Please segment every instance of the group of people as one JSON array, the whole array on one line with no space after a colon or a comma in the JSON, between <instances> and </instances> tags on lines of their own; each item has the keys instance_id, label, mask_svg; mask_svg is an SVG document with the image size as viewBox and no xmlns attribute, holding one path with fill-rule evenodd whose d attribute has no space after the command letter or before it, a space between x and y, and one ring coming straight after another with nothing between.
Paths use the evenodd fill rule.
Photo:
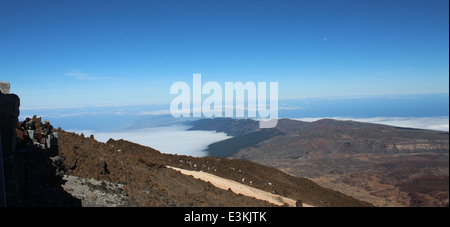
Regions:
<instances>
[{"instance_id":1,"label":"group of people","mask_svg":"<svg viewBox=\"0 0 450 227\"><path fill-rule=\"evenodd\" d=\"M50 149L52 144L53 139L57 137L53 131L53 127L48 120L45 120L39 129L36 126L36 122L32 119L27 117L19 126L17 130L18 134L18 137L27 143L31 143L35 146L39 147L43 149Z\"/></svg>"}]
</instances>

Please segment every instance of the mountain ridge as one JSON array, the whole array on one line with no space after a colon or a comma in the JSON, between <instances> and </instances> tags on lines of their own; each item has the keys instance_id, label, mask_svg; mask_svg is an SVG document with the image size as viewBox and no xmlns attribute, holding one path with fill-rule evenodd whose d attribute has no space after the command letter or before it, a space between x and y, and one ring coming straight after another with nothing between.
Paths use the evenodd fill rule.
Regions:
<instances>
[{"instance_id":1,"label":"mountain ridge","mask_svg":"<svg viewBox=\"0 0 450 227\"><path fill-rule=\"evenodd\" d=\"M221 156L234 159L243 159L274 167L287 173L302 177L306 177L328 188L334 189L362 200L370 202L378 206L445 206L448 202L448 157L449 143L448 132L390 126L380 124L324 119L313 122L305 122L288 119L280 119L276 129L283 133L272 136L258 143L231 149L237 151ZM245 134L233 137L230 141L245 138ZM214 144L228 145L223 141ZM226 146L215 150L227 150ZM414 184L410 182L422 182L422 184Z\"/></svg>"}]
</instances>

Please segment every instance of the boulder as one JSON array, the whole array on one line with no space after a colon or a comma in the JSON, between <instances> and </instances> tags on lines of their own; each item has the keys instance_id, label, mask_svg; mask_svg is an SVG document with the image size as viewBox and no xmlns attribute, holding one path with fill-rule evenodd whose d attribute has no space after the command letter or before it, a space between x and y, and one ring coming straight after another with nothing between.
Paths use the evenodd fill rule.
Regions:
<instances>
[{"instance_id":1,"label":"boulder","mask_svg":"<svg viewBox=\"0 0 450 227\"><path fill-rule=\"evenodd\" d=\"M9 94L10 92L10 84L11 83L7 82L0 81L0 93L5 94Z\"/></svg>"}]
</instances>

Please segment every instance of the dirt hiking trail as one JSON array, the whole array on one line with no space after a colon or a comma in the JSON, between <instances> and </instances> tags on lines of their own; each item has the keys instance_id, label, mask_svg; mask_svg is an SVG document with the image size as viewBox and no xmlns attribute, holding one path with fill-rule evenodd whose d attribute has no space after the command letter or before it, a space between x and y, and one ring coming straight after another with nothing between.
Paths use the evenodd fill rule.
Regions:
<instances>
[{"instance_id":1,"label":"dirt hiking trail","mask_svg":"<svg viewBox=\"0 0 450 227\"><path fill-rule=\"evenodd\" d=\"M261 200L267 201L276 205L282 206L286 204L291 207L296 207L296 201L292 199L278 195L267 192L262 190L251 187L234 181L219 177L215 175L203 172L187 170L170 166L166 166L167 168L171 168L182 173L182 174L192 176L197 179L207 182L209 182L216 187L226 190L230 189L237 194L241 194L246 196L255 198ZM303 203L303 207L314 207L310 205Z\"/></svg>"}]
</instances>

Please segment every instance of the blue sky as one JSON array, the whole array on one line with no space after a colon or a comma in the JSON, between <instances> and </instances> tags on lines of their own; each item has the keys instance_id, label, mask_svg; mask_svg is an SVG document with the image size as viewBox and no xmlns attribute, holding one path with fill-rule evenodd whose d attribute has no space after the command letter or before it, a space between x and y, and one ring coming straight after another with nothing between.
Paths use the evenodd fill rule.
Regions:
<instances>
[{"instance_id":1,"label":"blue sky","mask_svg":"<svg viewBox=\"0 0 450 227\"><path fill-rule=\"evenodd\" d=\"M12 91L20 96L23 107L43 105L61 106L82 105L111 105L153 103L168 103L175 97L169 94L171 84L177 81L192 82L192 73L201 73L203 81L216 81L222 84L226 81L279 82L279 99L343 96L449 93L449 0L395 0L359 1L341 0L253 1L246 0L210 1L81 0L55 1L31 0L0 0L0 81L9 81L12 85Z\"/></svg>"}]
</instances>

